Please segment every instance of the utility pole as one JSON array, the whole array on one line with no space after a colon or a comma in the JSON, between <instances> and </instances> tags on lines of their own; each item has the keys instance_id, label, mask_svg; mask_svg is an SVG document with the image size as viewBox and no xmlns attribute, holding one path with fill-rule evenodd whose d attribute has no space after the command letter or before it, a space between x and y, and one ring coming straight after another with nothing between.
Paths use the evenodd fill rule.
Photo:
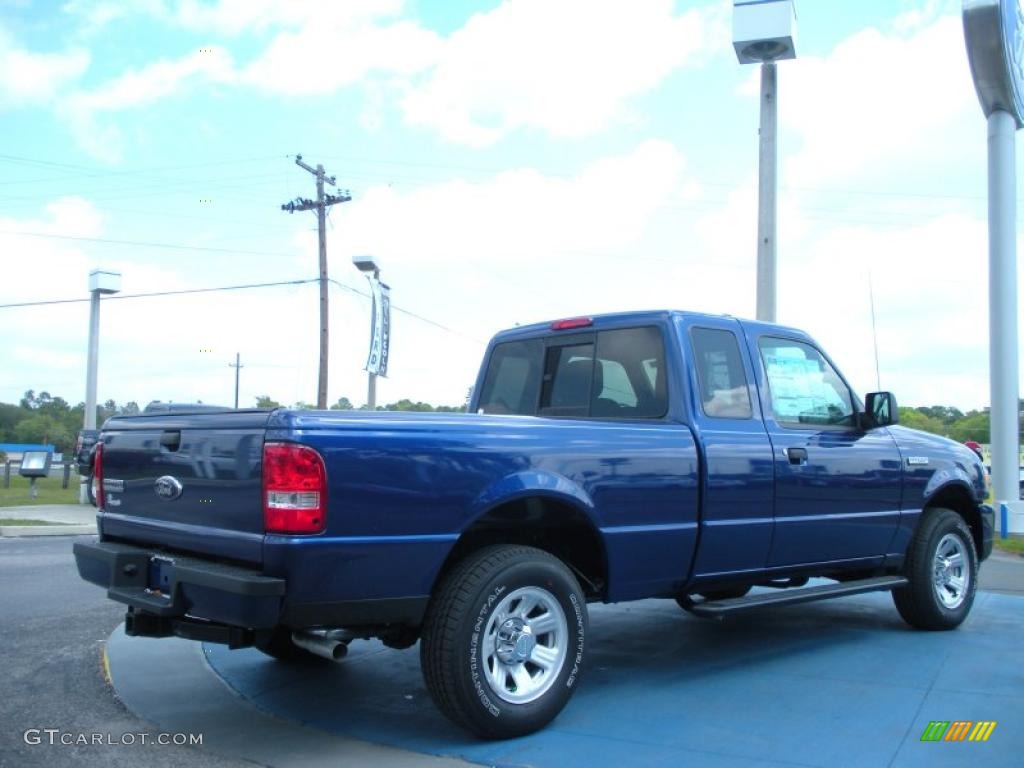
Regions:
<instances>
[{"instance_id":1,"label":"utility pole","mask_svg":"<svg viewBox=\"0 0 1024 768\"><path fill-rule=\"evenodd\" d=\"M229 367L235 368L235 387L234 408L238 410L239 398L239 376L240 368L245 366L240 365L240 353L236 353L236 360L234 364L228 363Z\"/></svg>"},{"instance_id":2,"label":"utility pole","mask_svg":"<svg viewBox=\"0 0 1024 768\"><path fill-rule=\"evenodd\" d=\"M317 200L313 200L299 197L292 201L282 205L280 209L293 213L297 211L313 210L317 211L319 243L319 283L320 305L320 351L318 385L317 409L327 409L328 361L328 279L326 255L326 208L331 205L351 201L351 196L348 191L340 191L339 195L324 194L324 184L337 185L335 176L327 177L322 165L318 164L315 169L302 161L300 153L295 159L296 164L316 176Z\"/></svg>"}]
</instances>

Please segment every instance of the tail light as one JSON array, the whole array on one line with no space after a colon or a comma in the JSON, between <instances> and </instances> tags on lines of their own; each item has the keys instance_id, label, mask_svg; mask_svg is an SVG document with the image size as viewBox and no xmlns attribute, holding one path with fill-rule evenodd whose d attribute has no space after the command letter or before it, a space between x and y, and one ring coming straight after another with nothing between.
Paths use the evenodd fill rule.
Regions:
<instances>
[{"instance_id":1,"label":"tail light","mask_svg":"<svg viewBox=\"0 0 1024 768\"><path fill-rule=\"evenodd\" d=\"M554 321L550 326L552 330L568 330L580 328L589 327L593 325L593 320L589 317L577 317Z\"/></svg>"},{"instance_id":2,"label":"tail light","mask_svg":"<svg viewBox=\"0 0 1024 768\"><path fill-rule=\"evenodd\" d=\"M264 519L266 533L309 534L321 533L325 528L326 506L326 474L322 457L317 451L306 446L290 443L272 443L264 443L262 470Z\"/></svg>"},{"instance_id":3,"label":"tail light","mask_svg":"<svg viewBox=\"0 0 1024 768\"><path fill-rule=\"evenodd\" d=\"M103 478L103 442L98 442L94 448L93 471L96 487L94 492L94 496L97 508L103 510L105 503L105 496Z\"/></svg>"}]
</instances>

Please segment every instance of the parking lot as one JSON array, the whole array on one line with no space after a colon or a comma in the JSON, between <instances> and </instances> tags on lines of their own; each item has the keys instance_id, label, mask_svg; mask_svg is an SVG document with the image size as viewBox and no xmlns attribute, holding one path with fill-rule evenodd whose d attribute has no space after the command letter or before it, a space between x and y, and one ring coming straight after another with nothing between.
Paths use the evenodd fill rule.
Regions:
<instances>
[{"instance_id":1,"label":"parking lot","mask_svg":"<svg viewBox=\"0 0 1024 768\"><path fill-rule=\"evenodd\" d=\"M998 554L991 562L989 586L1006 588L1004 593L980 591L971 619L958 631L945 633L914 632L899 619L887 594L877 594L758 613L716 622L692 618L668 600L592 608L590 665L585 683L564 713L549 728L533 736L505 742L481 742L452 727L434 708L420 678L417 647L401 652L356 640L342 663L280 664L254 650L232 651L220 646L127 639L115 631L108 650L115 689L131 710L176 730L196 730L216 720L221 724L208 748L265 764L284 765L362 754L362 741L402 751L386 753L389 762L410 760L417 765L427 756L502 766L687 765L925 766L962 765L978 759L988 766L1017 766L1024 746L1024 677L1018 641L1024 629L1024 596L1024 563ZM927 724L936 721L997 721L992 737L986 743L921 742ZM238 698L227 714L223 703L212 718L209 706L197 705L196 685L210 685L222 681ZM269 736L253 708L274 723L300 727ZM194 676L178 677L187 666Z\"/></svg>"}]
</instances>

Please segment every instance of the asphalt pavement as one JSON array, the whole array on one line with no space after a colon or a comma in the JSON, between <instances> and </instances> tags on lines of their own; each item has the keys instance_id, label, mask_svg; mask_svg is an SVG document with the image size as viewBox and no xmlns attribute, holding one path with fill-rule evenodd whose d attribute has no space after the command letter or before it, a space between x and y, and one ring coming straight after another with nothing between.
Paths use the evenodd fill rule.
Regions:
<instances>
[{"instance_id":1,"label":"asphalt pavement","mask_svg":"<svg viewBox=\"0 0 1024 768\"><path fill-rule=\"evenodd\" d=\"M321 764L428 765L438 758L368 745L356 739L338 719L351 710L346 686L328 687L328 678L362 674L370 667L349 665L328 673L300 673L295 680L254 651L230 652L183 641L125 639L118 628L123 618L123 607L108 600L102 590L79 579L70 549L75 536L0 539L0 639L5 657L3 695L0 699L0 766L67 766L235 766L303 764L301 757L319 757ZM691 620L660 600L622 606L595 606L605 650L572 710L587 713L620 681L616 668L640 676L655 661L656 653L632 653L618 647L617 637L636 632L641 612L648 641L674 636L676 625L695 637L672 639L673 655L682 654L652 680L631 692L630 718L644 715L643 699L652 695L659 703L648 720L679 701L661 682L664 675L698 675L722 675L726 661L702 658L722 644L744 645L748 631L767 640L772 631L784 642L814 642L793 656L812 665L811 675L826 677L834 664L863 663L874 667L887 646L908 653L907 668L926 663L934 648L920 656L901 645L916 634L934 646L968 633L904 633L883 595L873 603L837 601L792 609L761 621L743 621L743 631L732 635L719 623ZM368 709L353 711L369 725L356 736L406 749L422 748L415 738L454 743L461 740L422 698L412 652L385 651L390 665L368 677L373 687ZM981 568L980 588L1015 597L979 596L978 626L1001 632L1008 626L999 613L1019 616L1024 594L1024 558L996 553ZM600 745L599 736L553 729L547 737L512 746L507 763L543 764L553 750ZM158 733L205 730L207 740L201 748L141 743L140 733L157 738ZM121 702L104 675L104 644L110 637L120 660L110 665L135 684L122 688L131 711ZM996 655L986 661L991 684L1002 690L1021 675L1020 664L996 664ZM44 729L60 729L60 735L100 737L104 744L50 745ZM750 673L767 674L773 659L751 647L753 657L735 665ZM454 751L422 749L488 763L483 751L470 746ZM397 675L404 694L387 700L382 675ZM321 703L344 703L334 714L302 707L313 695ZM830 651L826 631L837 625L844 639ZM853 642L852 634L883 629L877 643L866 636ZM788 624L810 615L813 632ZM627 714L619 705L610 705L611 722ZM378 649L354 649L353 661ZM311 729L316 716L331 720ZM697 635L722 636L710 644ZM756 676L740 682L741 687L759 682ZM701 697L713 695L718 685L703 690ZM633 749L625 742L615 742L615 749ZM988 643L988 630L973 633ZM871 686L853 693L869 697ZM1009 727L1009 712L998 716ZM848 684L840 678L825 687ZM123 666L129 656L135 668Z\"/></svg>"},{"instance_id":2,"label":"asphalt pavement","mask_svg":"<svg viewBox=\"0 0 1024 768\"><path fill-rule=\"evenodd\" d=\"M111 633L123 620L123 607L107 599L104 591L79 579L71 552L74 536L0 539L0 643L3 665L0 711L0 764L3 768L78 766L179 768L182 764L197 768L222 768L253 765L246 761L224 758L198 748L139 743L138 733L148 733L155 739L160 730L126 710L104 677L102 647ZM66 734L100 734L105 741L116 741L116 745L68 745L48 743L49 734L29 734L29 741L39 737L40 745L26 744L24 733L30 729L59 729ZM133 745L121 745L121 739L135 733Z\"/></svg>"}]
</instances>

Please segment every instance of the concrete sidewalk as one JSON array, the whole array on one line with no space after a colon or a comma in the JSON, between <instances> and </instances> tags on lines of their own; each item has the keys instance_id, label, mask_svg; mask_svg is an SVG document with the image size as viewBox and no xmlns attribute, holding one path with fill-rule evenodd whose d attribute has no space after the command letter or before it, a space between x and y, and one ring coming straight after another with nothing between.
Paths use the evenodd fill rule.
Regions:
<instances>
[{"instance_id":1,"label":"concrete sidewalk","mask_svg":"<svg viewBox=\"0 0 1024 768\"><path fill-rule=\"evenodd\" d=\"M96 508L91 505L73 505L40 505L0 507L0 519L14 519L42 521L51 525L0 525L0 536L7 537L18 536L73 535L96 534Z\"/></svg>"}]
</instances>

